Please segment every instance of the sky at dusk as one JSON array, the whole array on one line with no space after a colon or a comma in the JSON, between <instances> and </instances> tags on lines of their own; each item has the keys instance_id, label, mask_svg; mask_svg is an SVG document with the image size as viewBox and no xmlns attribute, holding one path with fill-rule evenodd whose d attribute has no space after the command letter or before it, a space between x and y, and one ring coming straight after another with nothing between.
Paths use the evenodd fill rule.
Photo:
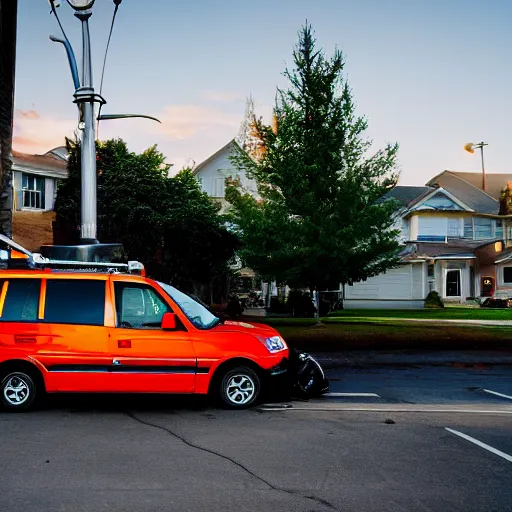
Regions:
<instances>
[{"instance_id":1,"label":"sky at dusk","mask_svg":"<svg viewBox=\"0 0 512 512\"><path fill-rule=\"evenodd\" d=\"M99 138L122 137L133 151L140 151L156 143L176 169L194 162L199 163L236 136L243 117L246 96L253 94L258 114L269 118L277 86L286 86L282 71L292 64L292 51L300 28L306 19L312 23L319 46L330 56L336 46L345 53L345 72L353 91L359 114L368 117L368 134L377 150L387 142L399 142L400 184L420 185L443 170L480 171L480 157L463 152L464 143L486 141L486 172L512 173L510 162L512 103L512 0L261 0L257 2L215 0L124 0L120 7L108 58L103 93L108 102L102 113L140 113L159 117L162 125L146 120L102 121ZM72 102L73 86L63 46L50 42L49 34L61 35L46 0L19 0L14 150L39 153L61 144L77 127L77 109ZM111 0L97 0L91 21L95 86L98 90L103 56L114 5ZM59 13L79 59L81 52L80 22L73 17L71 8L63 0Z\"/></svg>"}]
</instances>

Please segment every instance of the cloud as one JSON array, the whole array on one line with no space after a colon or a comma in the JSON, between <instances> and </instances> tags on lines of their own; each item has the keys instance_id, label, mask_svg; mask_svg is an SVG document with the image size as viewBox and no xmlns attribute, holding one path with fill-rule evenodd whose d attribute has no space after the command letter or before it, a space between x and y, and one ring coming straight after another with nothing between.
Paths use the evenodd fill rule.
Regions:
<instances>
[{"instance_id":1,"label":"cloud","mask_svg":"<svg viewBox=\"0 0 512 512\"><path fill-rule=\"evenodd\" d=\"M19 118L32 119L38 119L41 117L39 113L37 111L33 110L22 110L20 109L16 111Z\"/></svg>"},{"instance_id":2,"label":"cloud","mask_svg":"<svg viewBox=\"0 0 512 512\"><path fill-rule=\"evenodd\" d=\"M172 139L183 140L205 132L208 133L219 129L228 127L235 129L239 126L241 119L239 116L226 113L221 110L212 108L208 108L192 105L173 105L165 108L163 112L159 117L162 123L159 127L160 131L166 136Z\"/></svg>"},{"instance_id":3,"label":"cloud","mask_svg":"<svg viewBox=\"0 0 512 512\"><path fill-rule=\"evenodd\" d=\"M203 98L210 101L217 102L238 102L244 100L244 96L238 93L230 91L218 91L208 90L203 93Z\"/></svg>"},{"instance_id":4,"label":"cloud","mask_svg":"<svg viewBox=\"0 0 512 512\"><path fill-rule=\"evenodd\" d=\"M73 137L77 124L76 120L59 119L52 117L46 117L34 110L22 110L16 109L14 117L13 149L23 152L30 153L44 153L49 150L58 146L62 146L65 142L65 137Z\"/></svg>"}]
</instances>

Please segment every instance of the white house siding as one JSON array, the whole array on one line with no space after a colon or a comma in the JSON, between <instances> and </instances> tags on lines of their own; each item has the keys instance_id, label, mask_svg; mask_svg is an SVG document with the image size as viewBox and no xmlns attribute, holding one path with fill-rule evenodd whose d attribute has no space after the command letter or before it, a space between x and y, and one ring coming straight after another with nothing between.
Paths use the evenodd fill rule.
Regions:
<instances>
[{"instance_id":1,"label":"white house siding","mask_svg":"<svg viewBox=\"0 0 512 512\"><path fill-rule=\"evenodd\" d=\"M57 181L53 178L45 178L45 210L53 210L54 206L56 189L55 182Z\"/></svg>"},{"instance_id":2,"label":"white house siding","mask_svg":"<svg viewBox=\"0 0 512 512\"><path fill-rule=\"evenodd\" d=\"M247 177L245 173L238 171L230 160L230 156L233 150L227 149L215 157L210 161L200 168L196 175L201 187L210 197L219 198L223 198L225 193L225 179L229 177L233 178L238 177L242 186L245 190L253 195L257 195L257 191L255 182Z\"/></svg>"},{"instance_id":3,"label":"white house siding","mask_svg":"<svg viewBox=\"0 0 512 512\"><path fill-rule=\"evenodd\" d=\"M426 285L426 274L423 263L409 263L359 283L346 287L345 308L423 308L424 292Z\"/></svg>"}]
</instances>

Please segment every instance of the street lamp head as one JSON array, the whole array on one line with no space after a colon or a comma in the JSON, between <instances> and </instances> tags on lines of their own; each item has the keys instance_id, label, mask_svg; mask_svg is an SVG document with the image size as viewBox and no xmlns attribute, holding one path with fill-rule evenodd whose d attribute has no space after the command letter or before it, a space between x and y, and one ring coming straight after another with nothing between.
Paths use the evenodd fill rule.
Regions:
<instances>
[{"instance_id":1,"label":"street lamp head","mask_svg":"<svg viewBox=\"0 0 512 512\"><path fill-rule=\"evenodd\" d=\"M468 152L472 154L474 154L474 144L470 142L471 143L467 143L464 147L464 149Z\"/></svg>"},{"instance_id":2,"label":"street lamp head","mask_svg":"<svg viewBox=\"0 0 512 512\"><path fill-rule=\"evenodd\" d=\"M68 4L76 11L82 11L87 10L91 8L95 2L95 0L67 0Z\"/></svg>"}]
</instances>

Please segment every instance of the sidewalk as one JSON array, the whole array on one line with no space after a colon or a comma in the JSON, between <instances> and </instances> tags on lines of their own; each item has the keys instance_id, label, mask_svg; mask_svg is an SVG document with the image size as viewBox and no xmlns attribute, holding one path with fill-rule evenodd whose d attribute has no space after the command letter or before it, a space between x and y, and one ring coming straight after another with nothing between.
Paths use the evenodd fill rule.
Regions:
<instances>
[{"instance_id":1,"label":"sidewalk","mask_svg":"<svg viewBox=\"0 0 512 512\"><path fill-rule=\"evenodd\" d=\"M324 368L387 366L435 366L440 365L444 366L453 365L512 365L512 351L461 350L457 351L381 351L369 350L365 351L321 352L310 352Z\"/></svg>"},{"instance_id":2,"label":"sidewalk","mask_svg":"<svg viewBox=\"0 0 512 512\"><path fill-rule=\"evenodd\" d=\"M420 319L412 318L388 317L368 317L364 318L364 322L369 322L374 321L375 323L396 322L428 323L433 324L441 325L445 324L450 325L457 324L463 326L473 325L482 326L505 326L512 327L512 320L505 320L465 319L428 319L424 318Z\"/></svg>"}]
</instances>

